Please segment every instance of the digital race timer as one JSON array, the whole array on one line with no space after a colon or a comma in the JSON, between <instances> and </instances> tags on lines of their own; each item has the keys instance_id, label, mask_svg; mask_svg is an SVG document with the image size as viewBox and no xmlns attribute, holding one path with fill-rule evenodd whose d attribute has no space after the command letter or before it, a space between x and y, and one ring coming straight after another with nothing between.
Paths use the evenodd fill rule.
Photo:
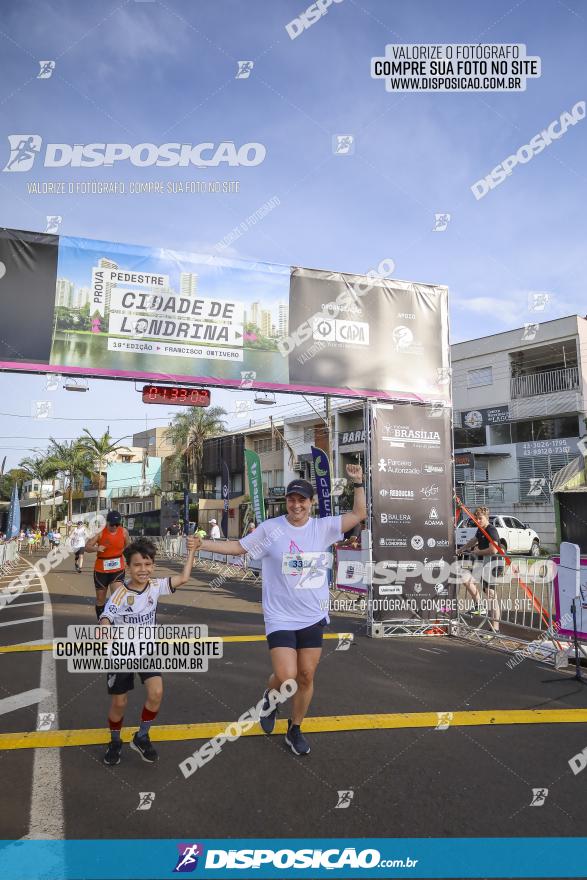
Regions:
<instances>
[{"instance_id":1,"label":"digital race timer","mask_svg":"<svg viewBox=\"0 0 587 880\"><path fill-rule=\"evenodd\" d=\"M210 390L198 388L187 388L171 386L167 386L145 385L142 391L142 399L144 403L155 404L172 404L205 407L210 405L211 399L211 395Z\"/></svg>"}]
</instances>

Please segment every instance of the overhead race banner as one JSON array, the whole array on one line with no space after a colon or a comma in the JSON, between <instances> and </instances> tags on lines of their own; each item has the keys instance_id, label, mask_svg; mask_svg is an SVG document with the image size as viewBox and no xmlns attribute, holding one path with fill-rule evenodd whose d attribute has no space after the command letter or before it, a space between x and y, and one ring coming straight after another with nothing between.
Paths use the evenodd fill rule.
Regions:
<instances>
[{"instance_id":1,"label":"overhead race banner","mask_svg":"<svg viewBox=\"0 0 587 880\"><path fill-rule=\"evenodd\" d=\"M248 482L254 518L257 526L266 519L263 491L262 474L259 455L255 452L246 448L244 452L247 471Z\"/></svg>"},{"instance_id":2,"label":"overhead race banner","mask_svg":"<svg viewBox=\"0 0 587 880\"><path fill-rule=\"evenodd\" d=\"M319 517L332 516L331 488L331 475L330 462L327 454L324 450L311 446L311 451L315 475L315 482L318 499L319 513Z\"/></svg>"},{"instance_id":3,"label":"overhead race banner","mask_svg":"<svg viewBox=\"0 0 587 880\"><path fill-rule=\"evenodd\" d=\"M358 276L179 252L164 249L5 229L0 229L0 291L3 307L0 346L0 369L188 383L250 388L417 400L448 400L450 392L447 287L396 281L380 275Z\"/></svg>"},{"instance_id":4,"label":"overhead race banner","mask_svg":"<svg viewBox=\"0 0 587 880\"><path fill-rule=\"evenodd\" d=\"M376 404L372 406L371 439L372 532L374 569L372 592L374 621L447 618L451 606L453 589L447 578L448 568L454 557L454 527L452 509L452 444L450 411L449 407L406 404Z\"/></svg>"}]
</instances>

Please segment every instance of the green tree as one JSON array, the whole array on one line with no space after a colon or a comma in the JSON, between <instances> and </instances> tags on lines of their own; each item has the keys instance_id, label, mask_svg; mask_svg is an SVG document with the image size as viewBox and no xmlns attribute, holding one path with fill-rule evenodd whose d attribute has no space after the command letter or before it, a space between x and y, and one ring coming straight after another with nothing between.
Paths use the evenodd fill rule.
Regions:
<instances>
[{"instance_id":1,"label":"green tree","mask_svg":"<svg viewBox=\"0 0 587 880\"><path fill-rule=\"evenodd\" d=\"M223 417L227 414L223 408L217 406L208 408L191 407L184 412L175 414L169 427L166 432L167 440L175 446L176 453L173 457L173 466L180 472L185 489L189 491L190 482L195 479L199 493L202 488L202 465L204 440L210 437L219 435L224 432L225 424Z\"/></svg>"},{"instance_id":2,"label":"green tree","mask_svg":"<svg viewBox=\"0 0 587 880\"><path fill-rule=\"evenodd\" d=\"M0 476L0 500L9 501L12 496L13 488L15 484L19 485L28 479L28 474L23 468L12 468L7 473Z\"/></svg>"},{"instance_id":3,"label":"green tree","mask_svg":"<svg viewBox=\"0 0 587 880\"><path fill-rule=\"evenodd\" d=\"M97 471L97 492L98 490L96 512L100 513L101 485L101 477L102 469L107 461L108 455L119 450L125 450L130 452L129 447L120 445L120 441L124 438L114 441L110 435L108 430L100 437L94 437L88 429L84 427L84 432L87 436L80 439L80 443L87 449Z\"/></svg>"},{"instance_id":4,"label":"green tree","mask_svg":"<svg viewBox=\"0 0 587 880\"><path fill-rule=\"evenodd\" d=\"M42 501L42 486L52 477L52 470L46 457L25 457L20 463L20 467L26 474L27 479L39 482L40 488L36 498L36 506L35 525L38 526L40 521L40 513Z\"/></svg>"},{"instance_id":5,"label":"green tree","mask_svg":"<svg viewBox=\"0 0 587 880\"><path fill-rule=\"evenodd\" d=\"M88 449L81 440L67 441L59 443L52 436L50 440L51 444L48 455L53 461L53 466L63 475L66 487L68 508L68 520L72 519L73 513L72 509L73 493L75 485L80 483L84 476L91 477L93 473L93 461Z\"/></svg>"}]
</instances>

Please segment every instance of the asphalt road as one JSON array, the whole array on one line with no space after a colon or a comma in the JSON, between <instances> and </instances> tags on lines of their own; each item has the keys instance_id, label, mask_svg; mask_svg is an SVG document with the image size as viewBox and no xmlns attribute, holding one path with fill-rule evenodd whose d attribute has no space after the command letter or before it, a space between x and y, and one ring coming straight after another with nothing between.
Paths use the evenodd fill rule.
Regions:
<instances>
[{"instance_id":1,"label":"asphalt road","mask_svg":"<svg viewBox=\"0 0 587 880\"><path fill-rule=\"evenodd\" d=\"M284 745L282 735L245 737L225 745L221 754L186 780L177 765L204 742L188 738L184 728L160 734L158 764L148 765L125 744L120 766L104 767L102 742L46 748L29 748L22 734L37 730L39 711L56 715L50 729L64 731L105 730L109 702L104 675L71 674L46 651L30 650L51 631L62 636L69 624L95 622L91 570L77 576L68 563L47 575L48 598L38 580L0 611L0 646L21 645L26 649L0 653L0 733L18 736L0 736L0 838L56 836L68 839L117 838L272 837L387 837L584 836L587 807L587 775L573 775L568 761L587 746L586 724L568 721L567 711L586 708L587 690L567 674L527 660L510 670L505 654L447 638L367 639L361 619L334 615L328 631L355 633L349 650L338 650L338 639L326 640L310 714L317 729L309 734L311 755L297 759ZM207 673L166 674L164 701L151 738L156 741L158 726L232 722L260 699L270 667L266 644L261 640L225 642L223 659L213 660ZM230 580L214 593L208 586L214 575L196 572L191 583L160 603L159 622L207 624L211 636L263 635L259 586ZM453 719L427 718L420 727L381 718L392 713L453 713ZM127 734L137 727L144 694L139 683L129 701ZM351 716L370 715L370 729L354 729ZM532 805L534 789L549 789L542 805ZM349 807L337 808L341 791L353 791ZM142 792L149 792L150 808L138 810ZM169 562L157 567L160 576L179 566Z\"/></svg>"}]
</instances>

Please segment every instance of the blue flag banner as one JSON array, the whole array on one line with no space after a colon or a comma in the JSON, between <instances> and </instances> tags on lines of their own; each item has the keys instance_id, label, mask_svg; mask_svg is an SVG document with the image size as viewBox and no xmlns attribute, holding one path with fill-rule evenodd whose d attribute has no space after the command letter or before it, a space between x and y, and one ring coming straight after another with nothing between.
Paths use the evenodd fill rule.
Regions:
<instances>
[{"instance_id":1,"label":"blue flag banner","mask_svg":"<svg viewBox=\"0 0 587 880\"><path fill-rule=\"evenodd\" d=\"M18 536L20 531L21 524L19 499L17 486L15 482L12 494L9 512L6 538L10 539Z\"/></svg>"},{"instance_id":2,"label":"blue flag banner","mask_svg":"<svg viewBox=\"0 0 587 880\"><path fill-rule=\"evenodd\" d=\"M311 450L315 474L316 490L317 490L319 509L319 517L332 516L331 489L331 481L330 462L326 452L313 446L312 445Z\"/></svg>"},{"instance_id":3,"label":"blue flag banner","mask_svg":"<svg viewBox=\"0 0 587 880\"><path fill-rule=\"evenodd\" d=\"M230 475L230 471L227 463L223 458L222 463L222 488L223 510L221 520L221 530L225 539L228 534L229 503L230 491L230 484L231 480Z\"/></svg>"}]
</instances>

